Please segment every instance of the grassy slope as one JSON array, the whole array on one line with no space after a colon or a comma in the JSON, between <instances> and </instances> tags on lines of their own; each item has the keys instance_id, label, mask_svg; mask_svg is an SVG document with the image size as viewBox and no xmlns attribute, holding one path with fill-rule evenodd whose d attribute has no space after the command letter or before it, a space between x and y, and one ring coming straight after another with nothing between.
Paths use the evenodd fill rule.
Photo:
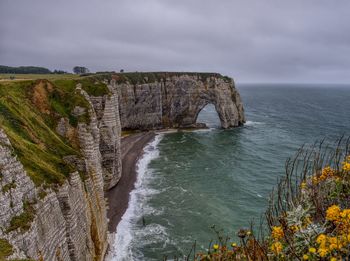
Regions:
<instances>
[{"instance_id":1,"label":"grassy slope","mask_svg":"<svg viewBox=\"0 0 350 261\"><path fill-rule=\"evenodd\" d=\"M96 83L96 79L89 77L85 77L78 80L66 79L57 79L50 82L40 80L18 81L4 82L0 83L0 126L4 129L10 140L14 148L14 154L17 155L31 178L37 186L43 185L48 186L62 184L67 176L73 171L73 167L68 165L63 161L63 157L69 155L78 155L80 154L77 142L70 142L56 133L55 129L60 118L64 117L68 118L71 126L76 127L78 122L89 122L88 114L76 117L71 113L75 106L80 106L88 109L89 105L82 95L75 93L75 87L77 82L81 82L85 90L92 95L103 95L108 94L108 89L103 83Z\"/></svg>"}]
</instances>

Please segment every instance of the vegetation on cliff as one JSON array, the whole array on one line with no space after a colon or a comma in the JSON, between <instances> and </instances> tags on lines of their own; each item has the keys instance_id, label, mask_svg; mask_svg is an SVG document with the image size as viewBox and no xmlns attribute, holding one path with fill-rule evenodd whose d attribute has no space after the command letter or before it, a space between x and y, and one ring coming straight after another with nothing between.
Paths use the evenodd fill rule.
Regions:
<instances>
[{"instance_id":1,"label":"vegetation on cliff","mask_svg":"<svg viewBox=\"0 0 350 261\"><path fill-rule=\"evenodd\" d=\"M0 260L4 260L13 253L13 248L11 244L5 239L0 238Z\"/></svg>"},{"instance_id":2,"label":"vegetation on cliff","mask_svg":"<svg viewBox=\"0 0 350 261\"><path fill-rule=\"evenodd\" d=\"M350 152L350 145L349 141L340 140L336 146L326 146L322 145L300 149L294 158L288 160L286 164L286 175L278 184L277 188L271 194L268 208L258 230L255 230L252 225L250 229L241 229L237 234L240 242L235 242L227 236L223 236L220 232L216 231L218 236L216 241L212 242L206 252L198 252L194 251L192 255L194 260L333 260L347 260L350 256Z\"/></svg>"},{"instance_id":3,"label":"vegetation on cliff","mask_svg":"<svg viewBox=\"0 0 350 261\"><path fill-rule=\"evenodd\" d=\"M112 78L116 80L117 83L123 83L128 82L132 84L137 84L150 83L158 81L159 82L168 78L173 77L179 77L185 75L196 77L200 80L204 82L211 77L221 78L227 82L231 82L232 80L231 78L217 73L207 73L185 72L126 72L124 73L116 73L112 74Z\"/></svg>"},{"instance_id":4,"label":"vegetation on cliff","mask_svg":"<svg viewBox=\"0 0 350 261\"><path fill-rule=\"evenodd\" d=\"M76 155L80 156L78 138L77 140L76 127L78 122L89 122L89 116L88 111L90 104L80 92L75 90L77 83L81 83L83 88L89 95L100 96L108 94L109 90L105 84L91 77L83 77L78 80L61 78L54 80L7 81L0 84L0 125L5 131L14 149L14 155L16 155L24 166L28 174L37 186L55 186L63 183L65 179L74 169L74 167L66 163L63 158L69 155ZM61 118L69 119L70 133L69 137L61 137L56 131L57 124ZM74 109L78 107L84 109L84 113L75 114Z\"/></svg>"}]
</instances>

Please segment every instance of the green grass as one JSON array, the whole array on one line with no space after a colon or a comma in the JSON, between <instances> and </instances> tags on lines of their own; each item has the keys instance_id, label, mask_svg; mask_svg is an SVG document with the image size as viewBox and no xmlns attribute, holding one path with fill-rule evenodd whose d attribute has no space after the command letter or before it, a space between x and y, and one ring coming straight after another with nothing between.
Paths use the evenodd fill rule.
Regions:
<instances>
[{"instance_id":1,"label":"green grass","mask_svg":"<svg viewBox=\"0 0 350 261\"><path fill-rule=\"evenodd\" d=\"M52 80L67 79L65 80L74 79L78 79L79 77L79 75L73 74L0 74L0 82L3 81L9 81L14 82L12 81L27 80L32 80L43 79ZM14 80L11 80L11 77L15 77Z\"/></svg>"},{"instance_id":2,"label":"green grass","mask_svg":"<svg viewBox=\"0 0 350 261\"><path fill-rule=\"evenodd\" d=\"M13 253L13 248L12 246L6 239L0 238L0 260L4 260Z\"/></svg>"},{"instance_id":3,"label":"green grass","mask_svg":"<svg viewBox=\"0 0 350 261\"><path fill-rule=\"evenodd\" d=\"M107 95L110 93L108 88L107 88L106 84L102 83L98 78L92 77L84 77L75 81L78 83L80 83L82 84L82 88L90 95L95 96L100 96Z\"/></svg>"},{"instance_id":4,"label":"green grass","mask_svg":"<svg viewBox=\"0 0 350 261\"><path fill-rule=\"evenodd\" d=\"M123 73L116 73L112 74L118 83L124 83L128 81L132 84L152 83L152 82L164 80L169 77L186 75L193 76L197 76L201 81L205 82L210 77L216 77L224 79L224 81L228 82L232 82L230 78L217 73L208 73L202 72L204 73L190 72L127 72Z\"/></svg>"},{"instance_id":5,"label":"green grass","mask_svg":"<svg viewBox=\"0 0 350 261\"><path fill-rule=\"evenodd\" d=\"M67 165L62 158L68 155L80 155L77 138L73 137L73 141L60 136L56 133L55 129L60 118L64 117L69 119L69 122L72 127L77 127L78 122L88 123L90 120L88 112L90 105L86 99L78 92L74 91L77 83L82 83L82 87L90 95L99 96L109 94L107 86L101 82L100 78L90 77L81 77L74 75L74 79L68 79L64 77L68 75L53 75L61 78L50 81L44 80L10 81L4 82L0 82L0 125L5 131L12 144L15 153L36 185L47 184L62 184L66 178L74 170L72 166ZM33 101L39 84L45 86L41 89L45 97L38 104ZM78 116L73 116L72 111L77 106L85 108L85 114ZM42 75L35 75L36 78ZM11 189L6 187L6 190Z\"/></svg>"},{"instance_id":6,"label":"green grass","mask_svg":"<svg viewBox=\"0 0 350 261\"><path fill-rule=\"evenodd\" d=\"M35 211L31 204L27 202L24 202L23 207L23 211L20 215L16 216L13 217L10 222L10 225L6 231L6 233L19 229L23 233L29 230L31 226L31 224L33 220L35 215Z\"/></svg>"},{"instance_id":7,"label":"green grass","mask_svg":"<svg viewBox=\"0 0 350 261\"><path fill-rule=\"evenodd\" d=\"M10 84L0 84L0 124L5 131L12 144L15 153L34 182L38 186L44 183L51 184L62 184L66 178L73 170L72 166L67 165L62 158L67 155L79 155L79 150L64 138L59 136L55 131L58 120L62 117L71 115L70 111L76 104L88 107L88 103L81 96L66 92L57 87L48 95L48 99L50 114L42 113L32 102L31 96L33 92L34 87L38 82L26 81L24 82L14 82ZM75 119L77 121L82 119Z\"/></svg>"}]
</instances>

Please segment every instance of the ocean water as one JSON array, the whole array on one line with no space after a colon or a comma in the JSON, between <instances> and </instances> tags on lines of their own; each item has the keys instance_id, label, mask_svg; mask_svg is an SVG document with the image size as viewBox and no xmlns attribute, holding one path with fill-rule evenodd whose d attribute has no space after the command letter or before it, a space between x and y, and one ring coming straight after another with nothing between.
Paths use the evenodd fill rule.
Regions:
<instances>
[{"instance_id":1,"label":"ocean water","mask_svg":"<svg viewBox=\"0 0 350 261\"><path fill-rule=\"evenodd\" d=\"M211 129L199 131L171 133L158 135L156 139L145 148L145 154L138 164L139 169L136 189L132 192L128 210L118 226L116 239L110 260L161 260L165 256L172 258L175 254L179 256L187 254L195 240L198 249L207 247L211 239L215 240L215 235L211 227L222 229L224 233L234 238L237 230L242 227L249 227L250 221L258 221L266 206L268 196L278 177L284 174L284 163L301 145L325 138L331 141L343 135L350 135L350 86L340 85L237 85L244 103L247 122L243 127L227 130L219 129L220 122L213 106L206 106L199 115L198 122L205 122Z\"/></svg>"}]
</instances>

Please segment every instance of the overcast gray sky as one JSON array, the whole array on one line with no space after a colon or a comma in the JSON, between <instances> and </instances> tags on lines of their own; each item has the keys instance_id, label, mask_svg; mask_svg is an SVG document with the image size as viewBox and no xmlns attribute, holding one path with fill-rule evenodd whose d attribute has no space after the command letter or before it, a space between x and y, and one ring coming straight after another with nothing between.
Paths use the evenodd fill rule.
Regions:
<instances>
[{"instance_id":1,"label":"overcast gray sky","mask_svg":"<svg viewBox=\"0 0 350 261\"><path fill-rule=\"evenodd\" d=\"M350 0L344 0L218 0L87 0L0 0L0 64L13 66L26 65L44 66L53 69L62 69L70 71L75 64L85 66L93 71L126 69L124 71L213 71L234 77L237 82L327 82L350 83Z\"/></svg>"}]
</instances>

